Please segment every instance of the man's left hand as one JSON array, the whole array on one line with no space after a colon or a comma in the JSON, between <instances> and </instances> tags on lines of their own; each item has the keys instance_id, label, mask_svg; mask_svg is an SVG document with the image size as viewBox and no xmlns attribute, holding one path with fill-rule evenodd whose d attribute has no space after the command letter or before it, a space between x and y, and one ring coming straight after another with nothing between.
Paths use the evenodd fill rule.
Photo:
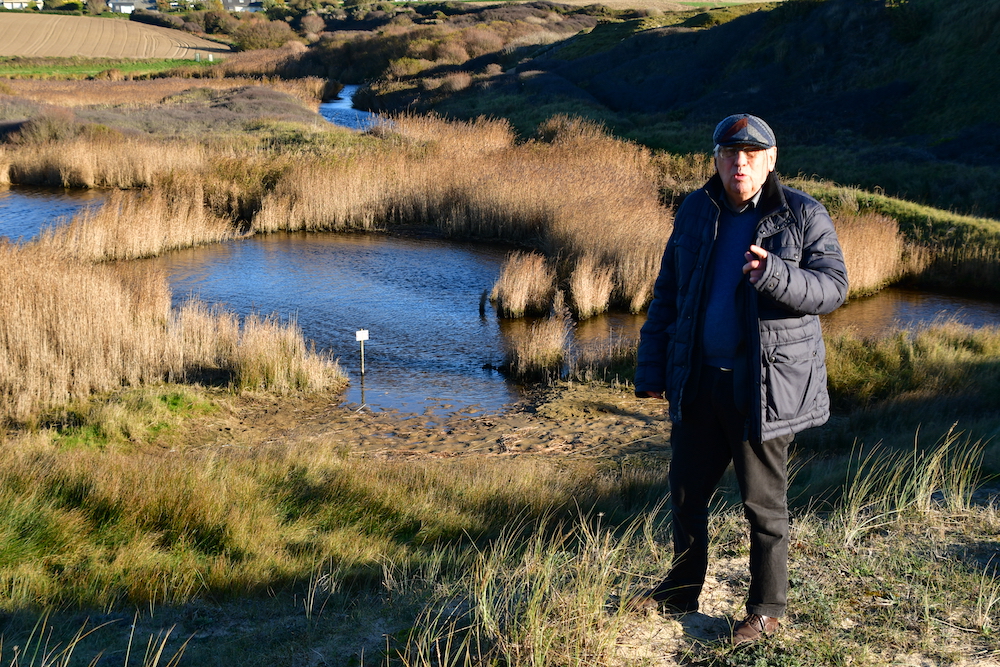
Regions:
<instances>
[{"instance_id":1,"label":"man's left hand","mask_svg":"<svg viewBox=\"0 0 1000 667\"><path fill-rule=\"evenodd\" d=\"M744 274L748 274L750 283L755 284L760 280L764 273L767 264L768 252L760 246L755 245L751 245L748 252L744 253L747 261L742 270Z\"/></svg>"}]
</instances>

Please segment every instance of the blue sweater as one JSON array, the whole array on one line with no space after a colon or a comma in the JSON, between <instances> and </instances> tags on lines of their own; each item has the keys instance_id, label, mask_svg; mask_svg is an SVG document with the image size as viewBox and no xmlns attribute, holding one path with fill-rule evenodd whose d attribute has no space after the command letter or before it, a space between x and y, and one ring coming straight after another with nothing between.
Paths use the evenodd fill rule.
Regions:
<instances>
[{"instance_id":1,"label":"blue sweater","mask_svg":"<svg viewBox=\"0 0 1000 667\"><path fill-rule=\"evenodd\" d=\"M703 362L709 365L729 369L734 368L740 346L745 336L745 318L741 317L737 304L737 291L745 277L741 269L746 262L744 255L754 240L755 229L760 217L758 209L751 205L739 214L723 204L719 218L718 235L713 248L709 265L706 301L701 324L701 337Z\"/></svg>"}]
</instances>

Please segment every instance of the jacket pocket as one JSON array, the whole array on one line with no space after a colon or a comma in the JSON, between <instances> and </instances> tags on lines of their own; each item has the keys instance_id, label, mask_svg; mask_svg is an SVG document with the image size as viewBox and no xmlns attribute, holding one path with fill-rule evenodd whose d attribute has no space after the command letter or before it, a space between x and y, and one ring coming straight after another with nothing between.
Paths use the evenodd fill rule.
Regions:
<instances>
[{"instance_id":1,"label":"jacket pocket","mask_svg":"<svg viewBox=\"0 0 1000 667\"><path fill-rule=\"evenodd\" d=\"M770 422L795 419L809 412L816 406L817 398L819 351L815 339L810 337L796 341L786 342L765 348L763 360L764 374L764 392L766 399L766 408L765 421Z\"/></svg>"}]
</instances>

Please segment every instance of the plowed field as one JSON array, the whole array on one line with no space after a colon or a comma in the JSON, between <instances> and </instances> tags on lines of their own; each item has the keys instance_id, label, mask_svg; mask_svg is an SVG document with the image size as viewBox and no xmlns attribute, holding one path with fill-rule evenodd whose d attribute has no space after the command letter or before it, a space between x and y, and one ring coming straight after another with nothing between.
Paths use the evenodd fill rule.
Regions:
<instances>
[{"instance_id":1,"label":"plowed field","mask_svg":"<svg viewBox=\"0 0 1000 667\"><path fill-rule=\"evenodd\" d=\"M15 13L0 13L0 56L53 57L87 57L171 59L194 59L197 53L208 54L222 54L231 52L226 46L200 38L185 32L124 20L77 16L40 15Z\"/></svg>"}]
</instances>

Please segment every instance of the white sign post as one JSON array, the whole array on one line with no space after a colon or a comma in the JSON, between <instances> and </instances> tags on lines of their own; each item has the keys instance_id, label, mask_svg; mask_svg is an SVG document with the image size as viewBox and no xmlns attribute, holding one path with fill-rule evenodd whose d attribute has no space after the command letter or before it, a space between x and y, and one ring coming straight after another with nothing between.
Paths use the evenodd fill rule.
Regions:
<instances>
[{"instance_id":1,"label":"white sign post","mask_svg":"<svg viewBox=\"0 0 1000 667\"><path fill-rule=\"evenodd\" d=\"M356 340L360 342L360 348L361 374L364 375L365 371L364 342L369 339L369 331L365 329L361 329L356 332Z\"/></svg>"}]
</instances>

